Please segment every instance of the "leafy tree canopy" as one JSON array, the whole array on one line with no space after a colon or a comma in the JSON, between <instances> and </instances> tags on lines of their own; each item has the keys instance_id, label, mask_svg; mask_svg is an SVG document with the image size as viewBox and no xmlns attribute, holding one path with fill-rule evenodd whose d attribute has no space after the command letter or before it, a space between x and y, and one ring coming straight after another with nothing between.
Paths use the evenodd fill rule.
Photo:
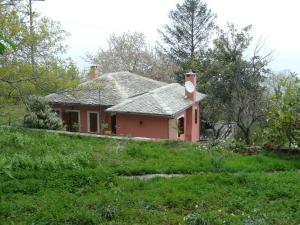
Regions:
<instances>
[{"instance_id":1,"label":"leafy tree canopy","mask_svg":"<svg viewBox=\"0 0 300 225\"><path fill-rule=\"evenodd\" d=\"M288 142L290 149L294 145L300 145L300 81L296 74L290 73L282 77L275 83L273 92L272 96L268 100L268 107L266 108L265 113L267 124L266 134L269 140L270 147L278 147L282 146Z\"/></svg>"},{"instance_id":2,"label":"leafy tree canopy","mask_svg":"<svg viewBox=\"0 0 300 225\"><path fill-rule=\"evenodd\" d=\"M68 34L61 28L59 23L33 12L33 23L31 28L29 22L29 10L28 1L23 0L16 1L14 6L1 6L0 17L0 29L3 36L2 40L16 47L15 51L5 51L0 57L0 103L6 102L12 100L21 100L28 95L35 94L46 94L61 89L75 86L79 83L78 74L78 70L72 61L68 59L67 60L62 57L66 49L64 42Z\"/></svg>"},{"instance_id":3,"label":"leafy tree canopy","mask_svg":"<svg viewBox=\"0 0 300 225\"><path fill-rule=\"evenodd\" d=\"M151 48L145 41L145 37L143 33L136 32L134 33L124 33L120 35L111 34L108 40L108 49L104 49L100 48L98 52L95 55L91 54L87 54L87 61L95 65L97 65L101 73L115 72L120 71L128 71L152 78L157 80L166 81L172 81L172 75L177 68L176 64L172 62L168 56L154 48Z\"/></svg>"}]
</instances>

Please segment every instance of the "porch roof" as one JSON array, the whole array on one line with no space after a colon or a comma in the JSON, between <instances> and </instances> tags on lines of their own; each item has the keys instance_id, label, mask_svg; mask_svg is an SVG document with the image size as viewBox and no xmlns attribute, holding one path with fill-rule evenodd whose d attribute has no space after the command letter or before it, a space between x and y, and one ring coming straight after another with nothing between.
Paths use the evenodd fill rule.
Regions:
<instances>
[{"instance_id":1,"label":"porch roof","mask_svg":"<svg viewBox=\"0 0 300 225\"><path fill-rule=\"evenodd\" d=\"M192 105L192 101L185 97L185 88L177 83L172 83L153 90L138 96L130 98L116 105L105 110L109 112L121 113L144 114L154 115L169 116L171 117L180 112L184 110ZM197 92L196 93L196 100L197 102L203 99L207 95Z\"/></svg>"}]
</instances>

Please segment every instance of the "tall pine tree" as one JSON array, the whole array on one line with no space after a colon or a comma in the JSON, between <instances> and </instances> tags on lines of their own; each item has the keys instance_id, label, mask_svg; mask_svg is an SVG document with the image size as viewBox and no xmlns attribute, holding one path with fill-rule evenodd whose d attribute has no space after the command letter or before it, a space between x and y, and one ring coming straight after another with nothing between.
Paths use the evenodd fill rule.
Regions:
<instances>
[{"instance_id":1,"label":"tall pine tree","mask_svg":"<svg viewBox=\"0 0 300 225\"><path fill-rule=\"evenodd\" d=\"M164 44L162 47L163 51L175 60L180 63L184 63L192 59L196 56L200 54L207 44L209 37L211 33L215 27L215 21L216 15L208 8L206 3L200 0L185 0L183 4L177 4L176 9L170 11L169 17L172 21L170 25L165 25L163 30L159 30L160 35L161 34Z\"/></svg>"}]
</instances>

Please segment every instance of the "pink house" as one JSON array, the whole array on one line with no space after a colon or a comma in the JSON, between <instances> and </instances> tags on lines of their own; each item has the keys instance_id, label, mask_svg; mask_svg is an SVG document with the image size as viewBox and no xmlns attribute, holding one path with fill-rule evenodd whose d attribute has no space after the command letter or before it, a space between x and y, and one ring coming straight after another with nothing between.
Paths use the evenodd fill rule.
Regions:
<instances>
[{"instance_id":1,"label":"pink house","mask_svg":"<svg viewBox=\"0 0 300 225\"><path fill-rule=\"evenodd\" d=\"M195 142L199 140L200 107L199 102L206 96L195 90L196 82L196 74L192 73L185 74L186 86L184 87L177 83L170 84L154 80L128 72L117 72L105 74L83 83L73 90L61 93L54 93L47 96L49 103L62 119L67 130L76 132L102 134L135 137L141 137L176 140L179 139Z\"/></svg>"}]
</instances>

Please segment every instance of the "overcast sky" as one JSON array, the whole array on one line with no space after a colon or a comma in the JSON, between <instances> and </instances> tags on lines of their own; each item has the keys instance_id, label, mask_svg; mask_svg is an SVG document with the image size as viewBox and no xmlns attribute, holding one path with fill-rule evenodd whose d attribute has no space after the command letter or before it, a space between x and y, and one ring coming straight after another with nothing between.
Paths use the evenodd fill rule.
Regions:
<instances>
[{"instance_id":1,"label":"overcast sky","mask_svg":"<svg viewBox=\"0 0 300 225\"><path fill-rule=\"evenodd\" d=\"M35 2L33 7L39 11L44 15L61 22L63 28L69 32L71 36L67 42L69 46L68 56L72 57L73 59L81 69L90 66L80 58L87 52L94 52L100 47L106 47L106 40L111 33L120 34L127 31L138 31L144 33L149 43L154 44L159 38L157 30L169 21L168 16L170 10L175 8L177 3L183 2L183 0L86 0L82 1L76 0L47 0L44 2ZM300 19L300 0L295 0L206 0L208 5L218 16L217 22L219 26L224 27L227 22L232 22L241 28L252 23L254 37L257 41L260 37L266 42L265 49L273 52L273 60L271 64L271 68L276 71L288 69L300 74L300 31L299 27Z\"/></svg>"}]
</instances>

